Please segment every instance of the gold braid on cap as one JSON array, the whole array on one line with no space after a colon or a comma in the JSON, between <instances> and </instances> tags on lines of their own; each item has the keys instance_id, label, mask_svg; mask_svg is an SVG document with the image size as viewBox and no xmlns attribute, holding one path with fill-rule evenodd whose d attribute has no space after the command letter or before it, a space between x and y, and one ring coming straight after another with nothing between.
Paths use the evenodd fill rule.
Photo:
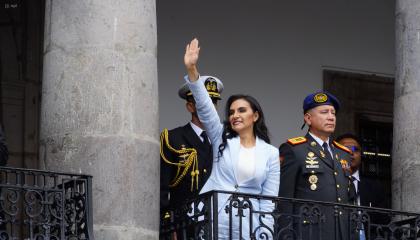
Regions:
<instances>
[{"instance_id":1,"label":"gold braid on cap","mask_svg":"<svg viewBox=\"0 0 420 240\"><path fill-rule=\"evenodd\" d=\"M169 187L174 187L178 185L188 172L188 171L192 165L191 173L190 171L192 181L191 186L191 191L193 191L194 185L194 179L196 184L196 188L198 191L198 180L199 174L198 165L197 150L193 148L184 148L184 147L179 150L175 149L169 144L168 136L168 129L165 128L162 133L160 137L160 154L163 160L168 164L172 165L177 166L177 174L171 182ZM182 162L172 162L168 160L163 151L164 144L170 151L175 153L181 157L182 157L186 160Z\"/></svg>"}]
</instances>

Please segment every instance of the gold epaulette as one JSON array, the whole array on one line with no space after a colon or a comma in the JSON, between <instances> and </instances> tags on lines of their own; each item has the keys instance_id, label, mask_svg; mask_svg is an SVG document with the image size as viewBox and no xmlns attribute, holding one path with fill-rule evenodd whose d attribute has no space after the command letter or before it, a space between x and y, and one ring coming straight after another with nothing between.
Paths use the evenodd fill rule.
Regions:
<instances>
[{"instance_id":1,"label":"gold epaulette","mask_svg":"<svg viewBox=\"0 0 420 240\"><path fill-rule=\"evenodd\" d=\"M351 154L351 150L346 147L335 141L333 141L333 144L338 148L350 154Z\"/></svg>"},{"instance_id":2,"label":"gold epaulette","mask_svg":"<svg viewBox=\"0 0 420 240\"><path fill-rule=\"evenodd\" d=\"M176 175L168 187L173 187L177 186L190 170L191 180L191 190L192 192L195 184L196 191L198 188L199 173L198 165L197 150L193 148L186 148L184 147L179 150L175 149L170 145L169 140L168 130L164 129L161 135L160 140L160 154L164 162L170 165L177 166L177 171ZM172 161L166 157L163 150L164 146L170 151L173 152L184 159L183 161Z\"/></svg>"},{"instance_id":3,"label":"gold epaulette","mask_svg":"<svg viewBox=\"0 0 420 240\"><path fill-rule=\"evenodd\" d=\"M296 145L301 144L307 142L307 139L304 137L294 137L296 138L291 138L286 141L292 145Z\"/></svg>"}]
</instances>

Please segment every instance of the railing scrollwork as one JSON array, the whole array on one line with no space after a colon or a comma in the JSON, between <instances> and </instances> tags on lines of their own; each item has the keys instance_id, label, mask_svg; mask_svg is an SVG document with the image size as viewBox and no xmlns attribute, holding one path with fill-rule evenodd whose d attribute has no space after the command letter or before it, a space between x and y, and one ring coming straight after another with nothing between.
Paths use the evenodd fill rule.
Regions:
<instances>
[{"instance_id":1,"label":"railing scrollwork","mask_svg":"<svg viewBox=\"0 0 420 240\"><path fill-rule=\"evenodd\" d=\"M14 168L0 167L0 240L15 240L19 239L32 240L92 240L93 236L91 182L93 177L85 175L70 174L46 171Z\"/></svg>"},{"instance_id":2,"label":"railing scrollwork","mask_svg":"<svg viewBox=\"0 0 420 240\"><path fill-rule=\"evenodd\" d=\"M360 240L361 233L368 240L420 240L420 214L393 210L327 202L275 197L220 191L204 193L197 198L188 202L179 208L170 210L171 217L161 222L160 239L229 239L248 239L303 240ZM267 201L274 204L272 211L267 212L254 208L262 201ZM227 216L228 222L221 218L221 214ZM228 235L219 235L227 230ZM221 202L220 199L227 199L226 203ZM224 204L220 211L219 204Z\"/></svg>"}]
</instances>

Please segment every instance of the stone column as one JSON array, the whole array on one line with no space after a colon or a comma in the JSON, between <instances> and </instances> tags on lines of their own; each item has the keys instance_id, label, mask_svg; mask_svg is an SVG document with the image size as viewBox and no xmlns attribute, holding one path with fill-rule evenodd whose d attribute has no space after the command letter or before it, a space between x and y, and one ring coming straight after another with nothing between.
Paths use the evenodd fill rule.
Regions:
<instances>
[{"instance_id":1,"label":"stone column","mask_svg":"<svg viewBox=\"0 0 420 240\"><path fill-rule=\"evenodd\" d=\"M92 0L86 1L70 0L46 0L43 83L42 90L40 146L40 165L49 170L55 170L93 175L93 211L95 239L158 239L159 207L159 152L158 129L157 46L156 15L155 0Z\"/></svg>"},{"instance_id":2,"label":"stone column","mask_svg":"<svg viewBox=\"0 0 420 240\"><path fill-rule=\"evenodd\" d=\"M395 85L394 118L393 155L392 172L393 208L400 210L413 211L420 212L420 115L420 105L419 101L420 97L420 1L416 0L396 0L396 74Z\"/></svg>"}]
</instances>

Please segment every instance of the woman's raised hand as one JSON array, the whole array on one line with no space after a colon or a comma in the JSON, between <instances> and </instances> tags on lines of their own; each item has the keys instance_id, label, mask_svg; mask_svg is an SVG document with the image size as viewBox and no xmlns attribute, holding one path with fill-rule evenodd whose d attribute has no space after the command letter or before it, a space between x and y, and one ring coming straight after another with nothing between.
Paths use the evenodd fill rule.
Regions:
<instances>
[{"instance_id":1,"label":"woman's raised hand","mask_svg":"<svg viewBox=\"0 0 420 240\"><path fill-rule=\"evenodd\" d=\"M184 58L184 63L186 67L190 81L195 81L198 79L199 75L197 68L197 64L199 57L200 48L198 39L194 38L186 47Z\"/></svg>"}]
</instances>

